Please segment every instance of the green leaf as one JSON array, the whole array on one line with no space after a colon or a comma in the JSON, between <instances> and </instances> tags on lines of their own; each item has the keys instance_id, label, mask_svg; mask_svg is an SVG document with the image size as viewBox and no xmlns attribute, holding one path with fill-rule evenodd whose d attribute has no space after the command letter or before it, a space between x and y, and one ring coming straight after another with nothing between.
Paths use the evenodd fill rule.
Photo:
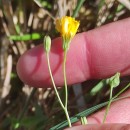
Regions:
<instances>
[{"instance_id":1,"label":"green leaf","mask_svg":"<svg viewBox=\"0 0 130 130\"><path fill-rule=\"evenodd\" d=\"M41 7L51 9L52 7L52 6L48 1L42 0L35 0Z\"/></svg>"},{"instance_id":2,"label":"green leaf","mask_svg":"<svg viewBox=\"0 0 130 130\"><path fill-rule=\"evenodd\" d=\"M86 116L86 117L93 113L99 109L104 107L105 106L110 102L108 101L106 102L105 102L90 108L81 112L74 116L70 118L72 124L73 123L74 123L80 120L80 118ZM64 129L67 125L68 127L68 122L66 121L64 121L55 126L49 129L52 130L63 130L63 127ZM112 99L112 102L126 98L130 97L129 96L128 94L128 96L124 97L126 96L120 98L116 98L117 96ZM126 89L127 88L130 86L130 85L129 83L125 89L120 92L120 94L123 93ZM119 95L118 93L117 95Z\"/></svg>"},{"instance_id":3,"label":"green leaf","mask_svg":"<svg viewBox=\"0 0 130 130\"><path fill-rule=\"evenodd\" d=\"M74 123L80 120L81 117L90 115L91 114L100 108L101 108L107 105L109 103L107 102L100 104L88 109L83 111L79 113L73 117L70 118L72 124L73 123ZM67 125L68 127L68 123L69 122L65 121L49 129L52 130L63 130L63 127L64 129Z\"/></svg>"},{"instance_id":4,"label":"green leaf","mask_svg":"<svg viewBox=\"0 0 130 130\"><path fill-rule=\"evenodd\" d=\"M41 34L37 33L34 33L30 34L26 34L19 36L21 35L12 35L9 37L11 40L18 41L22 41L35 40L39 39L43 36Z\"/></svg>"},{"instance_id":5,"label":"green leaf","mask_svg":"<svg viewBox=\"0 0 130 130\"><path fill-rule=\"evenodd\" d=\"M77 5L73 12L73 13L72 17L76 17L81 7L85 1L86 0L78 0L77 3Z\"/></svg>"}]
</instances>

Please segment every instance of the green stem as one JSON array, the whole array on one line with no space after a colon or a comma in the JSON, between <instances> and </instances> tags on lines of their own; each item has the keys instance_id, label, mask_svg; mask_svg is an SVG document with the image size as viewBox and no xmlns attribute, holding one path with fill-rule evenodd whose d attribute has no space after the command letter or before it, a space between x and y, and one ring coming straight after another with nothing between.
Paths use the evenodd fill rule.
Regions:
<instances>
[{"instance_id":1,"label":"green stem","mask_svg":"<svg viewBox=\"0 0 130 130\"><path fill-rule=\"evenodd\" d=\"M84 125L88 124L87 121L87 120L86 116L82 117L80 119L82 125Z\"/></svg>"},{"instance_id":2,"label":"green stem","mask_svg":"<svg viewBox=\"0 0 130 130\"><path fill-rule=\"evenodd\" d=\"M29 104L32 98L37 90L37 88L33 88L30 95L29 96L26 102L22 112L19 117L19 120L21 120L26 111Z\"/></svg>"},{"instance_id":3,"label":"green stem","mask_svg":"<svg viewBox=\"0 0 130 130\"><path fill-rule=\"evenodd\" d=\"M130 83L125 87L118 93L111 99L114 99L116 98L121 94L129 87L130 87Z\"/></svg>"},{"instance_id":4,"label":"green stem","mask_svg":"<svg viewBox=\"0 0 130 130\"><path fill-rule=\"evenodd\" d=\"M61 106L65 113L69 126L70 127L71 127L71 123L69 115L67 109L63 104L60 97L55 84L52 73L50 65L49 54L50 53L46 53L48 66L49 71L51 79L54 89L55 92Z\"/></svg>"},{"instance_id":5,"label":"green stem","mask_svg":"<svg viewBox=\"0 0 130 130\"><path fill-rule=\"evenodd\" d=\"M38 88L33 88L30 95L29 96L23 108L23 109L18 118L18 120L16 124L14 129L20 128L19 127L20 123L24 115L27 110L27 108L29 105L30 101L35 93L37 89Z\"/></svg>"},{"instance_id":6,"label":"green stem","mask_svg":"<svg viewBox=\"0 0 130 130\"><path fill-rule=\"evenodd\" d=\"M110 106L112 102L112 95L113 87L111 87L110 92L110 96L108 104L104 115L103 123L105 123L108 112L110 108Z\"/></svg>"},{"instance_id":7,"label":"green stem","mask_svg":"<svg viewBox=\"0 0 130 130\"><path fill-rule=\"evenodd\" d=\"M72 127L69 115L67 109L65 107L64 111L68 122L69 127Z\"/></svg>"},{"instance_id":8,"label":"green stem","mask_svg":"<svg viewBox=\"0 0 130 130\"><path fill-rule=\"evenodd\" d=\"M54 89L55 92L60 104L63 109L64 109L64 106L62 102L56 87L53 77L51 70L49 58L49 53L46 53L48 66L49 71L51 79Z\"/></svg>"},{"instance_id":9,"label":"green stem","mask_svg":"<svg viewBox=\"0 0 130 130\"><path fill-rule=\"evenodd\" d=\"M77 5L73 13L72 17L76 17L79 11L85 0L78 0Z\"/></svg>"},{"instance_id":10,"label":"green stem","mask_svg":"<svg viewBox=\"0 0 130 130\"><path fill-rule=\"evenodd\" d=\"M103 121L103 123L105 123L106 117L108 113L110 106L112 101L114 100L121 94L129 87L130 87L130 83L125 87L112 98L112 94L113 88L111 88L110 97L106 110Z\"/></svg>"},{"instance_id":11,"label":"green stem","mask_svg":"<svg viewBox=\"0 0 130 130\"><path fill-rule=\"evenodd\" d=\"M67 51L65 49L64 53L63 66L63 70L64 80L65 94L65 107L67 110L68 98L68 89L67 85L66 72L66 63Z\"/></svg>"}]
</instances>

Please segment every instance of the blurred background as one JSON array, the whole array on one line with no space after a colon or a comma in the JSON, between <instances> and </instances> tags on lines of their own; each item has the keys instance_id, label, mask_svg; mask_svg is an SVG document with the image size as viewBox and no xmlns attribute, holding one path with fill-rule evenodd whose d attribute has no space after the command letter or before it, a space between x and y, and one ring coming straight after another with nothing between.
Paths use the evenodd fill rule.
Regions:
<instances>
[{"instance_id":1,"label":"blurred background","mask_svg":"<svg viewBox=\"0 0 130 130\"><path fill-rule=\"evenodd\" d=\"M82 5L75 16L77 20L80 20L80 26L78 32L87 31L111 22L126 18L130 16L130 0L26 0L28 1L20 0L0 0L0 130L12 130L16 129L21 130L47 130L51 127L66 119L56 98L53 89L38 88L34 88L23 83L19 78L17 74L16 69L17 62L19 58L23 53L29 49L34 47L42 43L44 38L45 34L49 34L52 39L60 35L55 31L55 25L54 20L59 17L66 15L70 16L74 15L74 11L77 6ZM91 89L101 80L91 80L83 83L74 85L69 88L69 111L71 116L72 116L83 110L105 101L109 98L109 87L104 87L99 91L93 94ZM121 87L130 82L128 77L121 78ZM59 89L60 94L63 99L63 88ZM114 93L118 92L115 89Z\"/></svg>"}]
</instances>

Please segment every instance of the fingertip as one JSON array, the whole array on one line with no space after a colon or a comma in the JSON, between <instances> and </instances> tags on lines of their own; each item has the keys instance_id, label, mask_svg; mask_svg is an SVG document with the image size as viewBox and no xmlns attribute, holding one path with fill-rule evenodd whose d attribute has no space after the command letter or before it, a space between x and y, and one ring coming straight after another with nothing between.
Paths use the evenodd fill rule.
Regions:
<instances>
[{"instance_id":1,"label":"fingertip","mask_svg":"<svg viewBox=\"0 0 130 130\"><path fill-rule=\"evenodd\" d=\"M43 52L42 45L31 49L23 54L19 59L17 63L17 71L18 75L22 81L26 84L30 85L31 86L39 86L39 81L41 80L42 74L43 73L36 73L38 72L40 67L41 67L41 63L42 59L44 56L43 57Z\"/></svg>"}]
</instances>

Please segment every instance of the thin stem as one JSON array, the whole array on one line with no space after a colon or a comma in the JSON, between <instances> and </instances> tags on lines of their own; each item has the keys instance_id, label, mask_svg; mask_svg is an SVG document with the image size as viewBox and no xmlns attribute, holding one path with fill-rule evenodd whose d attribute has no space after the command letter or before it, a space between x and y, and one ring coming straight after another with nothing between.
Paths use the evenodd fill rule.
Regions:
<instances>
[{"instance_id":1,"label":"thin stem","mask_svg":"<svg viewBox=\"0 0 130 130\"><path fill-rule=\"evenodd\" d=\"M84 125L88 124L87 121L87 120L86 116L82 117L80 119L82 125Z\"/></svg>"},{"instance_id":2,"label":"thin stem","mask_svg":"<svg viewBox=\"0 0 130 130\"><path fill-rule=\"evenodd\" d=\"M113 88L111 88L110 96L110 100L109 100L107 108L105 114L103 121L103 124L105 122L107 114L108 114L108 111L110 107L111 102L114 100L121 94L129 87L130 87L130 83L125 87L112 98L112 94Z\"/></svg>"},{"instance_id":3,"label":"thin stem","mask_svg":"<svg viewBox=\"0 0 130 130\"><path fill-rule=\"evenodd\" d=\"M30 95L29 96L25 104L22 112L19 117L19 120L21 120L26 111L29 104L32 98L37 90L37 88L33 88Z\"/></svg>"},{"instance_id":4,"label":"thin stem","mask_svg":"<svg viewBox=\"0 0 130 130\"><path fill-rule=\"evenodd\" d=\"M110 108L110 106L112 102L112 95L113 87L111 87L110 92L110 96L108 104L104 115L103 123L105 123L108 112Z\"/></svg>"},{"instance_id":5,"label":"thin stem","mask_svg":"<svg viewBox=\"0 0 130 130\"><path fill-rule=\"evenodd\" d=\"M63 70L64 80L65 94L65 107L67 110L68 98L68 89L67 85L66 72L66 61L67 51L65 49L64 53L63 66Z\"/></svg>"},{"instance_id":6,"label":"thin stem","mask_svg":"<svg viewBox=\"0 0 130 130\"><path fill-rule=\"evenodd\" d=\"M69 127L72 127L69 115L67 109L65 107L64 111L68 122Z\"/></svg>"},{"instance_id":7,"label":"thin stem","mask_svg":"<svg viewBox=\"0 0 130 130\"><path fill-rule=\"evenodd\" d=\"M30 95L29 96L23 108L23 109L18 118L18 120L15 126L14 125L15 128L14 129L20 128L19 127L20 123L25 113L26 112L30 102L37 89L38 88L33 88Z\"/></svg>"},{"instance_id":8,"label":"thin stem","mask_svg":"<svg viewBox=\"0 0 130 130\"><path fill-rule=\"evenodd\" d=\"M71 123L69 115L67 109L63 104L60 97L55 84L52 73L50 65L49 54L50 53L46 53L48 66L49 71L51 79L54 89L55 92L60 104L64 111L69 125L69 127L71 127Z\"/></svg>"},{"instance_id":9,"label":"thin stem","mask_svg":"<svg viewBox=\"0 0 130 130\"><path fill-rule=\"evenodd\" d=\"M78 0L77 5L73 13L72 17L76 17L76 16L78 13L85 0Z\"/></svg>"},{"instance_id":10,"label":"thin stem","mask_svg":"<svg viewBox=\"0 0 130 130\"><path fill-rule=\"evenodd\" d=\"M62 102L56 87L53 77L51 70L49 58L49 53L46 53L48 66L49 71L51 79L54 89L55 92L60 104L63 109L64 109L64 106Z\"/></svg>"},{"instance_id":11,"label":"thin stem","mask_svg":"<svg viewBox=\"0 0 130 130\"><path fill-rule=\"evenodd\" d=\"M111 99L114 99L116 98L121 94L129 87L130 87L130 83L125 87L118 93Z\"/></svg>"}]
</instances>

